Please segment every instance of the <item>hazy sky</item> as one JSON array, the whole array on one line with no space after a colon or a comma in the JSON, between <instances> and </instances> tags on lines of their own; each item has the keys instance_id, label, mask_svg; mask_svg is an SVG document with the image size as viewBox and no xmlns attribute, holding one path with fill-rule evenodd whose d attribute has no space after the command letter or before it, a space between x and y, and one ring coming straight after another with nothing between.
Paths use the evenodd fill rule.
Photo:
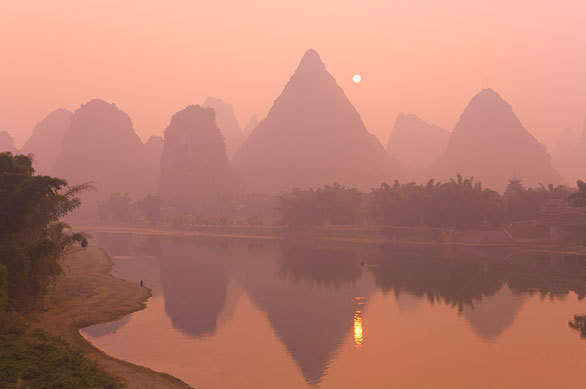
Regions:
<instances>
[{"instance_id":1,"label":"hazy sky","mask_svg":"<svg viewBox=\"0 0 586 389\"><path fill-rule=\"evenodd\" d=\"M129 114L139 135L144 139L153 134L162 134L172 114L190 104L202 103L207 96L219 97L233 104L242 127L254 112L262 119L309 47L317 50L331 72L361 114L366 125L385 145L398 112L416 114L451 131L470 98L486 85L494 89L510 103L526 128L545 144L552 143L566 126L581 131L586 114L586 0L462 0L394 1L344 0L154 1L94 0L72 1L0 1L0 130L9 130L21 147L37 122L58 106L73 110L95 96L114 103ZM354 72L363 75L361 84L351 83Z\"/></svg>"}]
</instances>

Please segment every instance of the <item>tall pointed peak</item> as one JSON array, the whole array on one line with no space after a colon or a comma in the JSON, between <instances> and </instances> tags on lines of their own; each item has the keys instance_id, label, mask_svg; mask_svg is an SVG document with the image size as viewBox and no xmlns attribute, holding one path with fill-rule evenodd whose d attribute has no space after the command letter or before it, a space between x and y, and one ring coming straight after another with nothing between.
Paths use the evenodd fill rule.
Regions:
<instances>
[{"instance_id":1,"label":"tall pointed peak","mask_svg":"<svg viewBox=\"0 0 586 389\"><path fill-rule=\"evenodd\" d=\"M313 49L308 49L305 53L301 60L297 69L297 73L302 70L325 69L325 65L322 61L318 53Z\"/></svg>"}]
</instances>

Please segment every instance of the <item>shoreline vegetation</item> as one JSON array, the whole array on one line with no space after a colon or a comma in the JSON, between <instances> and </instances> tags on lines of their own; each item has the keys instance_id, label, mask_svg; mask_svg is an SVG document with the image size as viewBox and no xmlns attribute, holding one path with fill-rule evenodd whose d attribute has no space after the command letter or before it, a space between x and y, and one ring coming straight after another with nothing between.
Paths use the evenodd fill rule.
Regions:
<instances>
[{"instance_id":1,"label":"shoreline vegetation","mask_svg":"<svg viewBox=\"0 0 586 389\"><path fill-rule=\"evenodd\" d=\"M126 388L189 388L190 386L169 374L157 372L145 367L133 364L108 355L94 346L79 333L80 329L96 324L117 320L128 314L145 308L146 302L151 296L150 290L131 282L114 277L111 273L113 263L109 257L101 248L90 247L65 255L60 261L64 274L57 278L55 285L46 297L44 311L31 320L31 326L63 339L70 345L81 352L90 360L95 362L99 368L123 384Z\"/></svg>"},{"instance_id":2,"label":"shoreline vegetation","mask_svg":"<svg viewBox=\"0 0 586 389\"><path fill-rule=\"evenodd\" d=\"M80 209L82 193L96 189L90 182L70 187L65 179L36 174L31 156L0 153L0 290L0 314L14 320L12 325L0 320L0 341L3 346L0 356L0 384L6 383L11 386L104 387L189 387L179 379L108 356L85 340L78 330L91 325L113 321L142 308L150 296L150 290L114 277L110 272L113 263L105 252L96 247L88 248L87 232L108 232L224 238L300 240L316 244L383 246L399 244L436 245L494 246L586 254L584 219L555 234L570 239L562 243L562 239L548 240L546 222L536 223L545 208L557 228L565 214L561 211L573 204L572 215L585 216L586 184L578 180L578 192L563 185L525 189L518 181L511 181L506 192L502 195L458 174L456 178L443 183L431 180L426 184L383 184L367 193L336 184L314 189L296 189L274 196L248 196L197 198L192 201L195 208L165 203L157 196L149 195L135 203L127 194L113 193L109 200L98 205L100 225L85 224L73 229L62 219L67 215L76 221L74 210Z\"/></svg>"},{"instance_id":3,"label":"shoreline vegetation","mask_svg":"<svg viewBox=\"0 0 586 389\"><path fill-rule=\"evenodd\" d=\"M540 236L544 231L527 231L533 227L524 224L512 225L510 229L489 227L462 230L445 228L421 227L408 227L360 225L346 226L316 226L297 229L284 226L201 226L146 225L120 224L81 225L75 227L88 233L104 232L153 235L185 236L219 238L282 240L303 240L355 245L382 245L405 244L428 245L447 245L489 247L507 247L534 250L545 250L581 254L586 254L586 248L581 244L569 241L564 243L554 242Z\"/></svg>"}]
</instances>

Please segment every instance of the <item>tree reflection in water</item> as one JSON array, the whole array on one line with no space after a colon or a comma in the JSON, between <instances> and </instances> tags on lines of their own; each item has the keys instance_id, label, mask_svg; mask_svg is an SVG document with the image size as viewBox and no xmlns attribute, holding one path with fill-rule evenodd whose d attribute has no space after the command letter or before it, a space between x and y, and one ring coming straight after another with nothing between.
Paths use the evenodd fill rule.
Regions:
<instances>
[{"instance_id":1,"label":"tree reflection in water","mask_svg":"<svg viewBox=\"0 0 586 389\"><path fill-rule=\"evenodd\" d=\"M573 320L568 321L568 324L572 329L577 331L580 332L580 336L582 339L586 339L586 315L581 315L575 314Z\"/></svg>"},{"instance_id":2,"label":"tree reflection in water","mask_svg":"<svg viewBox=\"0 0 586 389\"><path fill-rule=\"evenodd\" d=\"M513 322L527 298L535 294L560 300L572 291L582 300L586 294L586 256L539 252L513 252L507 248L452 247L420 245L354 246L348 244L311 241L275 241L133 236L112 234L102 236L98 243L113 255L150 257L156 264L157 274L146 274L144 264L133 271L148 280L159 278L166 311L174 328L190 337L213 336L223 320L224 312L233 310L228 285L238 285L237 294L241 289L266 316L274 332L298 366L306 382L314 384L321 382L332 360L345 342L351 341L358 350L368 344L368 322L364 321L370 296L378 289L384 294L394 293L398 305L421 303L444 304L453 308L484 341L495 342ZM576 315L568 325L586 338L586 316ZM113 327L98 329L104 333L118 329Z\"/></svg>"}]
</instances>

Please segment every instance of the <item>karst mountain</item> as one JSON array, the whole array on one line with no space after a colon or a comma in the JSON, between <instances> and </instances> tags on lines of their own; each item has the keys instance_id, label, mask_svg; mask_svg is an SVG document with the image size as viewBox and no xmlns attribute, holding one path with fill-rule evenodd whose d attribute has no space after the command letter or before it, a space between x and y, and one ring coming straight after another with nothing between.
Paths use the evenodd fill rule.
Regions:
<instances>
[{"instance_id":1,"label":"karst mountain","mask_svg":"<svg viewBox=\"0 0 586 389\"><path fill-rule=\"evenodd\" d=\"M60 153L64 136L70 125L73 113L63 108L59 108L51 113L36 125L31 136L23 146L21 150L21 154L32 154L34 158L34 166L37 171L44 174L51 174L55 163Z\"/></svg>"},{"instance_id":2,"label":"karst mountain","mask_svg":"<svg viewBox=\"0 0 586 389\"><path fill-rule=\"evenodd\" d=\"M433 165L429 173L430 178L446 179L459 173L467 177L472 176L483 183L485 187L501 191L505 189L510 179L519 179L527 186L534 186L540 183L545 185L552 184L557 185L565 182L551 164L551 158L542 144L524 128L511 107L498 93L491 89L484 89L473 98L463 112L451 135L446 152Z\"/></svg>"},{"instance_id":3,"label":"karst mountain","mask_svg":"<svg viewBox=\"0 0 586 389\"><path fill-rule=\"evenodd\" d=\"M435 125L431 125L420 119L417 115L400 113L396 119L395 123L390 136L386 150L393 157L405 165L417 168L422 168L427 166L435 160L446 151L447 146L450 134L449 132Z\"/></svg>"},{"instance_id":4,"label":"karst mountain","mask_svg":"<svg viewBox=\"0 0 586 389\"><path fill-rule=\"evenodd\" d=\"M297 187L316 187L337 182L343 185L365 189L399 178L400 164L392 159L366 129L359 114L326 68L316 51L310 50L305 53L298 67L271 108L266 118L259 123L233 158L232 165L241 176L248 191L273 193Z\"/></svg>"}]
</instances>

